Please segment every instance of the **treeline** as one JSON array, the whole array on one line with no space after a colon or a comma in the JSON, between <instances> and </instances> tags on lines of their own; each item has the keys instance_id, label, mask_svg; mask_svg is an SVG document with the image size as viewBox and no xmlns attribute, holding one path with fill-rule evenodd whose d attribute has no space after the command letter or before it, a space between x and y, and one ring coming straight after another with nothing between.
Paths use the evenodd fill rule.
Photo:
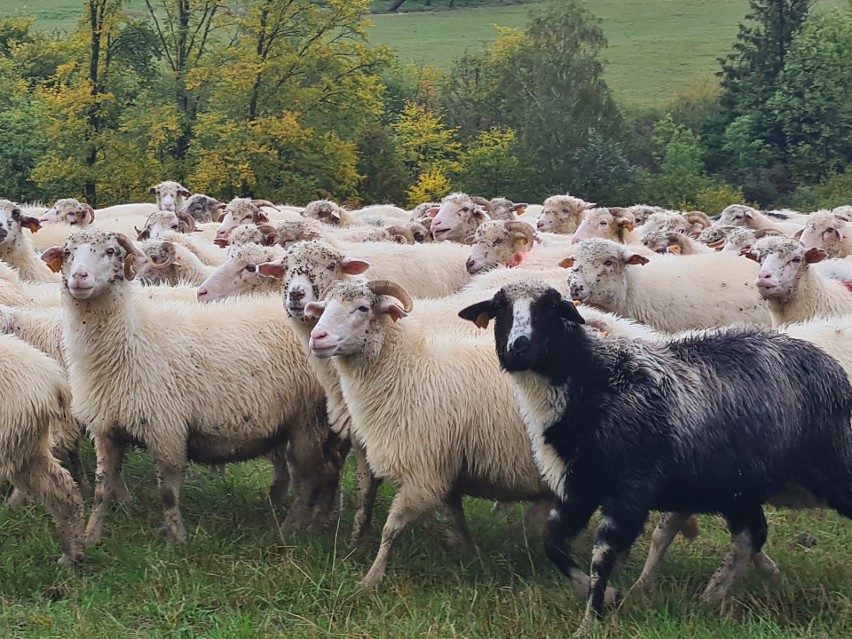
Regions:
<instances>
[{"instance_id":1,"label":"treeline","mask_svg":"<svg viewBox=\"0 0 852 639\"><path fill-rule=\"evenodd\" d=\"M145 17L128 17L120 0L87 0L76 30L61 36L36 30L31 19L0 20L0 196L25 201L80 197L97 206L146 198L147 187L163 179L178 179L195 191L225 199L244 194L293 204L328 196L350 204L384 202L412 204L458 190L533 202L564 191L604 204L643 202L715 212L733 201L811 209L852 202L852 0L845 9L811 15L809 0L754 0L728 56L721 60L719 76L661 109L631 110L617 104L604 80L601 54L607 44L597 19L577 0L563 0L533 11L525 31L502 30L494 45L458 60L450 72L401 66L388 50L369 45L364 27L370 0L148 0Z\"/></svg>"}]
</instances>

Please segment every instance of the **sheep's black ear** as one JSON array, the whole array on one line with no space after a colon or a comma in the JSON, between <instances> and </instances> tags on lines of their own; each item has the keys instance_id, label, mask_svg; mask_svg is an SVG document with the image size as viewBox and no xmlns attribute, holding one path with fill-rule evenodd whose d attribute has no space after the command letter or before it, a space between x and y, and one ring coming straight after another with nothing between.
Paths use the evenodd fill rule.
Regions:
<instances>
[{"instance_id":1,"label":"sheep's black ear","mask_svg":"<svg viewBox=\"0 0 852 639\"><path fill-rule=\"evenodd\" d=\"M493 299L474 304L463 309L458 314L460 318L473 322L478 328L487 328L489 323L495 316L495 312Z\"/></svg>"},{"instance_id":2,"label":"sheep's black ear","mask_svg":"<svg viewBox=\"0 0 852 639\"><path fill-rule=\"evenodd\" d=\"M566 320L580 324L585 324L585 320L580 314L572 301L562 298L559 304L559 311L561 316Z\"/></svg>"}]
</instances>

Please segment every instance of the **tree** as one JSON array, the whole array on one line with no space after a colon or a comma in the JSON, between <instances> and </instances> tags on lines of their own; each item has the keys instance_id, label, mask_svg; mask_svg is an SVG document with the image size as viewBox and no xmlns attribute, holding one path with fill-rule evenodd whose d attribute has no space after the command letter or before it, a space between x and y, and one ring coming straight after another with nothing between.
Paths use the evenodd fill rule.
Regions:
<instances>
[{"instance_id":1,"label":"tree","mask_svg":"<svg viewBox=\"0 0 852 639\"><path fill-rule=\"evenodd\" d=\"M461 156L461 163L464 168L457 180L459 189L468 192L492 197L505 196L511 199L518 198L521 192L524 179L521 175L519 158L512 152L516 135L511 129L500 129L495 127L479 134Z\"/></svg>"},{"instance_id":2,"label":"tree","mask_svg":"<svg viewBox=\"0 0 852 639\"><path fill-rule=\"evenodd\" d=\"M445 176L458 169L457 159L462 145L455 139L457 130L448 128L443 124L441 116L416 103L407 102L398 121L392 125L396 141L402 151L405 167L415 175L421 175L427 173L440 173Z\"/></svg>"},{"instance_id":3,"label":"tree","mask_svg":"<svg viewBox=\"0 0 852 639\"><path fill-rule=\"evenodd\" d=\"M596 190L603 190L607 185L587 180L583 176L596 174L594 167L575 164L576 153L601 140L609 143L620 137L622 128L621 115L602 76L603 66L599 56L606 42L598 23L578 0L567 0L533 12L525 33L503 29L496 42L481 55L463 58L450 77L446 93L445 107L450 121L459 125L464 138L472 138L476 131L495 126L510 128L516 132L518 153L522 163L536 167L535 180L529 184L527 197L536 197L543 193L574 192L576 184L583 183ZM601 156L590 152L585 155L592 160ZM619 145L613 144L613 152L620 153Z\"/></svg>"},{"instance_id":4,"label":"tree","mask_svg":"<svg viewBox=\"0 0 852 639\"><path fill-rule=\"evenodd\" d=\"M836 10L825 15L811 16L791 44L786 59L784 68L779 77L776 92L767 105L773 114L786 140L791 174L797 181L811 183L820 181L832 172L841 171L852 162L852 99L849 94L852 87L852 14Z\"/></svg>"}]
</instances>

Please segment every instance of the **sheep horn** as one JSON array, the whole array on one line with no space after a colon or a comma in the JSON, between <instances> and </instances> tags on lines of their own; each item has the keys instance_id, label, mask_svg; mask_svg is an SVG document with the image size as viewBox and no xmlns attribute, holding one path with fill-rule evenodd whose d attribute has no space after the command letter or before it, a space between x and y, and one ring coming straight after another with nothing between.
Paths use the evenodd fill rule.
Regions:
<instances>
[{"instance_id":1,"label":"sheep horn","mask_svg":"<svg viewBox=\"0 0 852 639\"><path fill-rule=\"evenodd\" d=\"M117 243L126 251L123 270L125 279L129 281L135 278L138 268L135 263L135 258L139 257L146 258L145 254L139 251L128 237L121 233L114 233Z\"/></svg>"},{"instance_id":2,"label":"sheep horn","mask_svg":"<svg viewBox=\"0 0 852 639\"><path fill-rule=\"evenodd\" d=\"M267 200L261 199L252 199L252 204L258 207L266 206L274 209L279 210L276 205Z\"/></svg>"},{"instance_id":3,"label":"sheep horn","mask_svg":"<svg viewBox=\"0 0 852 639\"><path fill-rule=\"evenodd\" d=\"M392 236L397 235L401 236L405 238L406 243L410 244L414 244L415 242L413 234L410 229L399 225L394 225L386 227L386 229Z\"/></svg>"},{"instance_id":4,"label":"sheep horn","mask_svg":"<svg viewBox=\"0 0 852 639\"><path fill-rule=\"evenodd\" d=\"M376 280L367 282L368 287L375 295L388 295L397 298L403 305L403 312L410 313L413 309L413 300L401 285L387 280Z\"/></svg>"},{"instance_id":5,"label":"sheep horn","mask_svg":"<svg viewBox=\"0 0 852 639\"><path fill-rule=\"evenodd\" d=\"M162 262L158 262L150 255L147 256L147 262L152 268L160 270L165 269L172 265L174 263L176 256L175 246L170 242L162 242L160 245L160 251L164 251L166 255L166 259Z\"/></svg>"},{"instance_id":6,"label":"sheep horn","mask_svg":"<svg viewBox=\"0 0 852 639\"><path fill-rule=\"evenodd\" d=\"M196 226L194 218L188 214L184 212L178 212L175 216L184 223L185 228L184 233L190 233L194 231Z\"/></svg>"},{"instance_id":7,"label":"sheep horn","mask_svg":"<svg viewBox=\"0 0 852 639\"><path fill-rule=\"evenodd\" d=\"M710 227L712 222L708 216L702 211L694 210L695 211L690 211L684 214L684 216L691 225L697 224L701 225L702 229Z\"/></svg>"},{"instance_id":8,"label":"sheep horn","mask_svg":"<svg viewBox=\"0 0 852 639\"><path fill-rule=\"evenodd\" d=\"M486 209L486 212L491 216L494 212L493 207L490 201L480 196L475 196L471 198L472 202L481 206Z\"/></svg>"},{"instance_id":9,"label":"sheep horn","mask_svg":"<svg viewBox=\"0 0 852 639\"><path fill-rule=\"evenodd\" d=\"M527 243L531 248L535 235L535 231L530 225L523 222L515 221L507 221L505 224L505 229L511 233L516 232L521 233L527 239Z\"/></svg>"}]
</instances>

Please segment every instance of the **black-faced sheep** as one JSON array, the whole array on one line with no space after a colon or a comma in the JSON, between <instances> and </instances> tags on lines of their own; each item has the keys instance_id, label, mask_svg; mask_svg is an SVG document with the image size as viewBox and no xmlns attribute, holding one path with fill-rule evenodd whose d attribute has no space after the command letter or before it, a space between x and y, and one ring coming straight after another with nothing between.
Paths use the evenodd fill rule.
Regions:
<instances>
[{"instance_id":1,"label":"black-faced sheep","mask_svg":"<svg viewBox=\"0 0 852 639\"><path fill-rule=\"evenodd\" d=\"M744 571L752 554L761 550L768 532L761 504L790 484L799 484L846 517L852 518L852 388L842 367L815 345L777 333L746 327L728 328L661 342L602 338L586 329L578 309L556 291L538 282L523 282L505 287L492 298L461 310L460 316L484 327L495 318L495 344L501 366L510 373L542 475L561 501L548 525L544 549L555 565L576 583L578 570L565 547L566 541L576 537L599 506L603 512L592 551L591 582L581 633L587 633L604 608L605 588L619 554L626 552L641 532L650 510L720 513L727 519L733 542L727 558L705 589L704 598L711 601L723 596Z\"/></svg>"}]
</instances>

